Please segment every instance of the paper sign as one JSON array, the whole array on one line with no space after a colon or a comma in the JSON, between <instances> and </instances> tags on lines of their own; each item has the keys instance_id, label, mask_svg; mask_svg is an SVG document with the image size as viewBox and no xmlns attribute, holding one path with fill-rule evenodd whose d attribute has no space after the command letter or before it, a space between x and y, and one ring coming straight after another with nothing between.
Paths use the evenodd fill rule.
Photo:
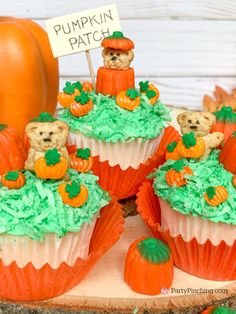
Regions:
<instances>
[{"instance_id":1,"label":"paper sign","mask_svg":"<svg viewBox=\"0 0 236 314\"><path fill-rule=\"evenodd\" d=\"M117 8L115 4L86 11L54 18L45 21L48 34L54 57L77 53L83 51L100 47L101 41L106 37L110 35L115 31L120 31L121 29L119 17Z\"/></svg>"}]
</instances>

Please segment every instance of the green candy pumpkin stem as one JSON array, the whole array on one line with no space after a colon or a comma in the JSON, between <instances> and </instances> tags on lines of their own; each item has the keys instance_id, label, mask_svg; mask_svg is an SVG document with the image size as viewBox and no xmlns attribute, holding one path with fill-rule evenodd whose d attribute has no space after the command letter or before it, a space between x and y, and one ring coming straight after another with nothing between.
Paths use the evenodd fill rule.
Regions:
<instances>
[{"instance_id":1,"label":"green candy pumpkin stem","mask_svg":"<svg viewBox=\"0 0 236 314\"><path fill-rule=\"evenodd\" d=\"M61 155L56 148L52 148L54 149L50 149L46 151L45 156L46 165L51 166L55 165L60 162L60 159Z\"/></svg>"},{"instance_id":2,"label":"green candy pumpkin stem","mask_svg":"<svg viewBox=\"0 0 236 314\"><path fill-rule=\"evenodd\" d=\"M138 96L138 91L132 88L128 89L126 92L126 96L127 96L132 100L136 99Z\"/></svg>"},{"instance_id":3,"label":"green candy pumpkin stem","mask_svg":"<svg viewBox=\"0 0 236 314\"><path fill-rule=\"evenodd\" d=\"M39 116L40 117L33 118L35 119L30 120L30 122L52 122L57 121L57 119L53 117L50 113L46 112L41 112Z\"/></svg>"},{"instance_id":4,"label":"green candy pumpkin stem","mask_svg":"<svg viewBox=\"0 0 236 314\"><path fill-rule=\"evenodd\" d=\"M177 172L181 172L179 171L183 170L184 166L184 161L180 159L181 160L177 160L177 161L173 163L172 168L176 170Z\"/></svg>"},{"instance_id":5,"label":"green candy pumpkin stem","mask_svg":"<svg viewBox=\"0 0 236 314\"><path fill-rule=\"evenodd\" d=\"M219 121L231 123L236 123L236 113L233 111L232 107L228 106L225 106L220 109L220 110L213 113L216 117L217 120Z\"/></svg>"},{"instance_id":6,"label":"green candy pumpkin stem","mask_svg":"<svg viewBox=\"0 0 236 314\"><path fill-rule=\"evenodd\" d=\"M147 260L151 263L158 264L167 262L170 258L170 251L169 247L160 240L155 238L150 237L143 240L138 243L137 247L142 257Z\"/></svg>"},{"instance_id":7,"label":"green candy pumpkin stem","mask_svg":"<svg viewBox=\"0 0 236 314\"><path fill-rule=\"evenodd\" d=\"M17 171L10 171L5 175L5 179L11 181L16 181L19 177L19 172Z\"/></svg>"},{"instance_id":8,"label":"green candy pumpkin stem","mask_svg":"<svg viewBox=\"0 0 236 314\"><path fill-rule=\"evenodd\" d=\"M187 133L182 136L182 140L185 147L188 149L195 146L197 141L196 142L196 138L193 132L189 132L191 133Z\"/></svg>"},{"instance_id":9,"label":"green candy pumpkin stem","mask_svg":"<svg viewBox=\"0 0 236 314\"><path fill-rule=\"evenodd\" d=\"M89 99L88 93L87 93L83 91L81 91L81 94L76 96L75 96L74 100L78 103L82 104L83 105L87 103L88 103Z\"/></svg>"},{"instance_id":10,"label":"green candy pumpkin stem","mask_svg":"<svg viewBox=\"0 0 236 314\"><path fill-rule=\"evenodd\" d=\"M149 81L140 81L139 84L140 88L140 92L146 92L148 90L149 86Z\"/></svg>"},{"instance_id":11,"label":"green candy pumpkin stem","mask_svg":"<svg viewBox=\"0 0 236 314\"><path fill-rule=\"evenodd\" d=\"M71 199L75 197L80 193L81 189L81 187L80 182L76 181L72 181L71 183L67 183L66 186L65 190L68 194L68 197Z\"/></svg>"},{"instance_id":12,"label":"green candy pumpkin stem","mask_svg":"<svg viewBox=\"0 0 236 314\"><path fill-rule=\"evenodd\" d=\"M216 193L216 191L215 187L208 187L206 190L207 195L209 199L213 199Z\"/></svg>"},{"instance_id":13,"label":"green candy pumpkin stem","mask_svg":"<svg viewBox=\"0 0 236 314\"><path fill-rule=\"evenodd\" d=\"M91 155L90 149L89 148L83 149L79 148L78 150L77 148L76 157L88 160L88 159Z\"/></svg>"},{"instance_id":14,"label":"green candy pumpkin stem","mask_svg":"<svg viewBox=\"0 0 236 314\"><path fill-rule=\"evenodd\" d=\"M1 131L7 128L7 125L5 124L0 124L0 131Z\"/></svg>"},{"instance_id":15,"label":"green candy pumpkin stem","mask_svg":"<svg viewBox=\"0 0 236 314\"><path fill-rule=\"evenodd\" d=\"M167 151L170 153L174 151L177 145L177 142L175 141L167 145Z\"/></svg>"}]
</instances>

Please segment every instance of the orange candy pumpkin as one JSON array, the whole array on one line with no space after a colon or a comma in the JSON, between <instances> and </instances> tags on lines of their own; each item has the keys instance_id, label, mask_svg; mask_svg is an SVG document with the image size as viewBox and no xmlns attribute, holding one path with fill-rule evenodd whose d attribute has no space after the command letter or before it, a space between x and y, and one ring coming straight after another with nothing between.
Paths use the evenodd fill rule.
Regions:
<instances>
[{"instance_id":1,"label":"orange candy pumpkin","mask_svg":"<svg viewBox=\"0 0 236 314\"><path fill-rule=\"evenodd\" d=\"M92 92L93 88L93 86L91 82L86 82L88 81L82 83L82 90L85 92Z\"/></svg>"},{"instance_id":2,"label":"orange candy pumpkin","mask_svg":"<svg viewBox=\"0 0 236 314\"><path fill-rule=\"evenodd\" d=\"M168 170L166 173L165 177L166 181L169 186L173 186L175 185L178 187L182 186L187 184L187 180L185 179L185 175L193 175L193 172L191 168L187 166L184 166L184 164L183 160L178 160L172 165L172 169Z\"/></svg>"},{"instance_id":3,"label":"orange candy pumpkin","mask_svg":"<svg viewBox=\"0 0 236 314\"><path fill-rule=\"evenodd\" d=\"M165 156L166 160L177 160L181 158L181 157L178 152L177 148L177 144L179 144L175 141L167 145L166 149L167 149Z\"/></svg>"},{"instance_id":4,"label":"orange candy pumpkin","mask_svg":"<svg viewBox=\"0 0 236 314\"><path fill-rule=\"evenodd\" d=\"M101 46L105 48L109 48L126 51L130 50L134 48L134 44L133 41L125 37L124 37L123 33L119 31L115 31L112 35L107 37L102 40L101 45Z\"/></svg>"},{"instance_id":5,"label":"orange candy pumpkin","mask_svg":"<svg viewBox=\"0 0 236 314\"><path fill-rule=\"evenodd\" d=\"M232 183L235 188L236 188L236 175L234 175L232 179Z\"/></svg>"},{"instance_id":6,"label":"orange candy pumpkin","mask_svg":"<svg viewBox=\"0 0 236 314\"><path fill-rule=\"evenodd\" d=\"M90 171L92 169L93 165L93 158L89 149L87 148L85 149L76 149L78 150L74 153L70 155L71 161L71 167L79 172L85 173Z\"/></svg>"},{"instance_id":7,"label":"orange candy pumpkin","mask_svg":"<svg viewBox=\"0 0 236 314\"><path fill-rule=\"evenodd\" d=\"M116 98L116 102L118 106L124 109L132 111L140 105L140 97L138 96L138 92L134 89L129 89L126 91L122 91L117 94Z\"/></svg>"},{"instance_id":8,"label":"orange candy pumpkin","mask_svg":"<svg viewBox=\"0 0 236 314\"><path fill-rule=\"evenodd\" d=\"M0 89L1 101L0 112L1 122L10 126L17 130L20 135L24 134L25 125L33 118L43 111L54 113L56 108L59 80L58 60L53 56L47 33L36 23L30 20L7 17L0 17L0 44L1 48L0 57L1 60L0 65Z\"/></svg>"},{"instance_id":9,"label":"orange candy pumpkin","mask_svg":"<svg viewBox=\"0 0 236 314\"><path fill-rule=\"evenodd\" d=\"M25 185L25 177L23 173L16 171L9 171L9 172L2 176L1 181L2 185L8 188L9 189L19 189L23 186Z\"/></svg>"},{"instance_id":10,"label":"orange candy pumpkin","mask_svg":"<svg viewBox=\"0 0 236 314\"><path fill-rule=\"evenodd\" d=\"M68 169L68 163L65 157L61 156L57 149L55 147L54 149L50 149L46 152L44 157L39 158L35 163L34 169L37 176L38 177L42 179L59 179L63 178L66 174Z\"/></svg>"},{"instance_id":11,"label":"orange candy pumpkin","mask_svg":"<svg viewBox=\"0 0 236 314\"><path fill-rule=\"evenodd\" d=\"M157 88L154 84L149 84L149 81L141 81L140 83L139 81L140 91L141 93L145 93L145 95L149 98L150 104L154 105L156 103L160 96L159 90Z\"/></svg>"},{"instance_id":12,"label":"orange candy pumpkin","mask_svg":"<svg viewBox=\"0 0 236 314\"><path fill-rule=\"evenodd\" d=\"M223 147L219 156L219 161L223 164L224 168L234 174L236 174L236 132L234 132L228 139L225 143Z\"/></svg>"},{"instance_id":13,"label":"orange candy pumpkin","mask_svg":"<svg viewBox=\"0 0 236 314\"><path fill-rule=\"evenodd\" d=\"M79 207L81 206L87 201L88 197L88 191L86 187L78 182L74 181L73 181L69 183L64 183L60 185L59 184L58 191L62 199L63 203L68 205L72 207Z\"/></svg>"},{"instance_id":14,"label":"orange candy pumpkin","mask_svg":"<svg viewBox=\"0 0 236 314\"><path fill-rule=\"evenodd\" d=\"M214 207L219 205L225 201L227 200L228 196L228 192L226 188L222 186L218 186L216 187L209 187L204 194L204 197L206 201L209 205L214 206Z\"/></svg>"},{"instance_id":15,"label":"orange candy pumpkin","mask_svg":"<svg viewBox=\"0 0 236 314\"><path fill-rule=\"evenodd\" d=\"M80 96L76 96L73 103L70 106L70 110L71 114L77 117L80 117L85 115L89 113L93 108L93 103L91 99L89 98L88 93L81 91L81 92Z\"/></svg>"},{"instance_id":16,"label":"orange candy pumpkin","mask_svg":"<svg viewBox=\"0 0 236 314\"><path fill-rule=\"evenodd\" d=\"M68 80L65 84L65 88L64 86L63 91L58 94L58 101L62 107L63 106L64 108L68 108L74 101L75 96L80 95L80 91L82 90L82 84L79 82L74 83L70 83Z\"/></svg>"},{"instance_id":17,"label":"orange candy pumpkin","mask_svg":"<svg viewBox=\"0 0 236 314\"><path fill-rule=\"evenodd\" d=\"M23 142L13 129L9 128L4 124L0 124L0 143L3 143L0 147L0 175L12 170L19 170L24 169L24 165L27 157L26 150L24 146Z\"/></svg>"},{"instance_id":18,"label":"orange candy pumpkin","mask_svg":"<svg viewBox=\"0 0 236 314\"><path fill-rule=\"evenodd\" d=\"M205 151L205 144L204 140L200 137L195 137L193 132L189 132L191 133L187 133L182 136L182 140L179 141L177 146L177 150L179 154L181 157L190 158L198 158L202 156Z\"/></svg>"},{"instance_id":19,"label":"orange candy pumpkin","mask_svg":"<svg viewBox=\"0 0 236 314\"><path fill-rule=\"evenodd\" d=\"M142 238L133 242L130 246L127 255L125 263L124 279L131 289L138 293L150 295L156 295L162 292L162 289L166 289L170 288L173 280L173 261L171 253L169 247L160 240L153 238Z\"/></svg>"}]
</instances>

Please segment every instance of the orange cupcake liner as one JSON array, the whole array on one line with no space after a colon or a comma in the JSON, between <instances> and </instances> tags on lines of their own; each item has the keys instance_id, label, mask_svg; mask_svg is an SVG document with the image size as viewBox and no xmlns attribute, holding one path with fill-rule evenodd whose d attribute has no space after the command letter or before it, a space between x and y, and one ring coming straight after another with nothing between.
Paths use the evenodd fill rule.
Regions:
<instances>
[{"instance_id":1,"label":"orange cupcake liner","mask_svg":"<svg viewBox=\"0 0 236 314\"><path fill-rule=\"evenodd\" d=\"M163 230L161 227L161 210L158 198L154 193L152 186L152 182L145 181L139 190L136 201L137 209L145 223L147 224L154 235L167 243L171 250L173 257L175 266L186 272L199 277L210 280L218 280L222 281L229 280L236 280L236 240L232 246L228 246L223 240L217 246L214 246L209 239L203 244L199 244L195 237L190 241L184 241L181 235L173 237L170 235L169 230Z\"/></svg>"},{"instance_id":2,"label":"orange cupcake liner","mask_svg":"<svg viewBox=\"0 0 236 314\"><path fill-rule=\"evenodd\" d=\"M28 263L25 267L21 268L17 266L16 262L11 263L9 266L4 266L2 260L0 260L0 297L5 299L17 301L25 301L42 300L54 297L62 294L79 284L79 283L89 272L102 255L117 242L123 230L124 220L122 216L121 207L117 201L113 200L109 204L101 210L101 214L97 221L91 240L90 245L89 258L86 260L78 258L73 267L69 266L64 262L56 269L51 268L48 263L39 269L34 268L33 263Z\"/></svg>"},{"instance_id":3,"label":"orange cupcake liner","mask_svg":"<svg viewBox=\"0 0 236 314\"><path fill-rule=\"evenodd\" d=\"M119 165L111 167L107 161L102 162L99 160L99 156L94 157L93 173L99 177L99 183L101 187L105 190L109 192L113 195L118 199L122 199L127 198L137 193L138 189L148 174L165 162L166 146L171 142L179 139L179 133L172 127L170 126L165 129L165 131L158 148L154 155L149 158L145 163L140 165L138 169L130 167L125 170L122 170ZM71 147L70 146L69 150L71 151L75 148Z\"/></svg>"}]
</instances>

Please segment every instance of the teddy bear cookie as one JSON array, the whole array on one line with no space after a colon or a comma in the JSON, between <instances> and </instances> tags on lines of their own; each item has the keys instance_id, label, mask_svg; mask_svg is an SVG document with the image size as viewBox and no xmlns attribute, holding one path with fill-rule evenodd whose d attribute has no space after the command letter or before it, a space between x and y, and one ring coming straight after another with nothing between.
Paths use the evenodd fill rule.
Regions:
<instances>
[{"instance_id":1,"label":"teddy bear cookie","mask_svg":"<svg viewBox=\"0 0 236 314\"><path fill-rule=\"evenodd\" d=\"M118 92L126 90L135 87L134 74L134 70L130 67L130 63L131 63L134 57L133 49L134 45L133 41L125 37L122 32L116 31L112 35L107 37L102 41L101 46L104 48L102 52L104 66L99 68L97 74L97 80L96 89L97 93L101 93L105 95L109 95L114 96L118 94Z\"/></svg>"},{"instance_id":2,"label":"teddy bear cookie","mask_svg":"<svg viewBox=\"0 0 236 314\"><path fill-rule=\"evenodd\" d=\"M46 153L55 150L64 158L69 166L70 162L70 158L68 152L66 148L66 144L69 133L69 127L65 122L57 120L48 113L42 112L39 117L32 120L27 125L25 131L30 143L30 147L28 153L28 157L25 163L25 169L27 170L34 171L36 161L45 156Z\"/></svg>"},{"instance_id":3,"label":"teddy bear cookie","mask_svg":"<svg viewBox=\"0 0 236 314\"><path fill-rule=\"evenodd\" d=\"M177 120L180 126L181 133L184 135L187 134L192 133L198 138L202 138L205 144L205 149L202 155L201 154L201 159L208 157L212 149L217 147L223 142L224 138L224 134L220 132L209 133L216 120L216 118L214 114L207 112L183 112L182 114L178 115Z\"/></svg>"}]
</instances>

